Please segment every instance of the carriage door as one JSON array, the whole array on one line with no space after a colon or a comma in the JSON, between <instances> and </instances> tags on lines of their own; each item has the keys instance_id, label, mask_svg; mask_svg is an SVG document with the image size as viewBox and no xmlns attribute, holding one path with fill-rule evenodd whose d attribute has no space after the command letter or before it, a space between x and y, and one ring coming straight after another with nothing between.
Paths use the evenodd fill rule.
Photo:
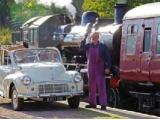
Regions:
<instances>
[{"instance_id":1,"label":"carriage door","mask_svg":"<svg viewBox=\"0 0 160 120\"><path fill-rule=\"evenodd\" d=\"M151 50L153 35L152 37L153 33L153 19L148 19L143 21L145 22L142 25L142 33L143 33L141 37L141 42L140 46L141 44L140 57L140 69L141 77L140 79L145 81L149 81L150 79L150 64L152 56L152 48Z\"/></svg>"},{"instance_id":2,"label":"carriage door","mask_svg":"<svg viewBox=\"0 0 160 120\"><path fill-rule=\"evenodd\" d=\"M150 73L151 81L153 82L160 83L160 18L155 18L155 26L154 24L155 28L155 32L153 33L155 33L154 37L153 46L153 53L150 65Z\"/></svg>"}]
</instances>

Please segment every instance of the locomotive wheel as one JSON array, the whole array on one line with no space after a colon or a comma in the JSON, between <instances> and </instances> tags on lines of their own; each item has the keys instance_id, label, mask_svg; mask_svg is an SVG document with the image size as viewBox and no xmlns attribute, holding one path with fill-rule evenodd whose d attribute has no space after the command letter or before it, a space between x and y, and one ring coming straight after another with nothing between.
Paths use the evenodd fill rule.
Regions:
<instances>
[{"instance_id":1,"label":"locomotive wheel","mask_svg":"<svg viewBox=\"0 0 160 120\"><path fill-rule=\"evenodd\" d=\"M120 101L118 89L116 89L110 88L109 91L109 97L108 102L110 107L118 107L119 105L119 99Z\"/></svg>"}]
</instances>

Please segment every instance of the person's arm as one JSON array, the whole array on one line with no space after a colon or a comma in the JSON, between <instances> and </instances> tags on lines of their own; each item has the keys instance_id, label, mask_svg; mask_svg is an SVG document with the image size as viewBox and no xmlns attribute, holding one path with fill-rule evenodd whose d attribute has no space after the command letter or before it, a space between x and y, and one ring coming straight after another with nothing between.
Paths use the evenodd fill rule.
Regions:
<instances>
[{"instance_id":1,"label":"person's arm","mask_svg":"<svg viewBox=\"0 0 160 120\"><path fill-rule=\"evenodd\" d=\"M81 41L80 46L80 47L83 51L87 51L90 45L88 44L90 43L86 44L87 35L86 37L85 35L85 38Z\"/></svg>"}]
</instances>

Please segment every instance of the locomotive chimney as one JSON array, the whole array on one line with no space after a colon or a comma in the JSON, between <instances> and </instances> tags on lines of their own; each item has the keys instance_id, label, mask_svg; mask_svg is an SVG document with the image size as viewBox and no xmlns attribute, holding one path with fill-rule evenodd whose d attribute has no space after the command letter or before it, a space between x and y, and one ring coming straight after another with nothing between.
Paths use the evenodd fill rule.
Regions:
<instances>
[{"instance_id":1,"label":"locomotive chimney","mask_svg":"<svg viewBox=\"0 0 160 120\"><path fill-rule=\"evenodd\" d=\"M86 11L88 12L84 12L82 15L81 20L81 25L84 26L85 26L89 23L94 24L95 23L97 18L99 18L99 17L98 13L91 11Z\"/></svg>"},{"instance_id":2,"label":"locomotive chimney","mask_svg":"<svg viewBox=\"0 0 160 120\"><path fill-rule=\"evenodd\" d=\"M127 4L127 0L118 0L118 1L115 6L115 8L114 15L115 13L114 19L114 23L117 24L121 24L122 22L123 17L126 12L127 12L128 9L127 6L128 8Z\"/></svg>"}]
</instances>

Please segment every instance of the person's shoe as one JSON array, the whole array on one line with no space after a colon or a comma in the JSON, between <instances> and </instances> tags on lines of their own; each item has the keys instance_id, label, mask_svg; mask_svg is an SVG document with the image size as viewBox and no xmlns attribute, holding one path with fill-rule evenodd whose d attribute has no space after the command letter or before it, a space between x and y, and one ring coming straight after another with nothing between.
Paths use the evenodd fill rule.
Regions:
<instances>
[{"instance_id":1,"label":"person's shoe","mask_svg":"<svg viewBox=\"0 0 160 120\"><path fill-rule=\"evenodd\" d=\"M106 106L105 105L101 105L101 110L106 110Z\"/></svg>"},{"instance_id":2,"label":"person's shoe","mask_svg":"<svg viewBox=\"0 0 160 120\"><path fill-rule=\"evenodd\" d=\"M89 105L91 104L87 105L86 104L85 108L96 108L96 105Z\"/></svg>"}]
</instances>

